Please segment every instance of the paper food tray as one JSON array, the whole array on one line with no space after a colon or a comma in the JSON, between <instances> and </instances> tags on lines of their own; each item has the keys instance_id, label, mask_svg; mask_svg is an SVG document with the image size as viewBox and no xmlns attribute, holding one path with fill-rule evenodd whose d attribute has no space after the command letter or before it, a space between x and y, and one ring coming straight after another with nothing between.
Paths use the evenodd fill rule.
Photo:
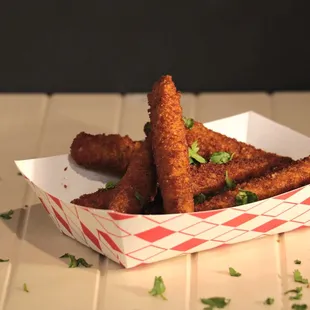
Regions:
<instances>
[{"instance_id":1,"label":"paper food tray","mask_svg":"<svg viewBox=\"0 0 310 310\"><path fill-rule=\"evenodd\" d=\"M127 268L159 261L184 254L197 252L214 248L226 244L232 244L269 235L290 231L305 226L310 226L310 186L308 185L272 198L245 205L227 209L188 214L148 215L132 215L81 207L70 203L71 200L85 193L92 192L103 187L103 183L113 180L110 176L88 171L79 167L72 162L67 154L53 157L16 161L17 167L27 180L35 192L53 221L61 232L111 259ZM310 155L310 139L303 135L252 112L249 112L205 124L209 128L260 148L296 159Z\"/></svg>"}]
</instances>

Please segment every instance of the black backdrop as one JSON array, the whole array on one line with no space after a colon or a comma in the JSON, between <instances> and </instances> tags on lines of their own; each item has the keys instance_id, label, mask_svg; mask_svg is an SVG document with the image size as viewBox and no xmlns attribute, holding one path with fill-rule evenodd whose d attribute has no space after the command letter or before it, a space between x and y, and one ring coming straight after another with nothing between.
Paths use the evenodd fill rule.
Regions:
<instances>
[{"instance_id":1,"label":"black backdrop","mask_svg":"<svg viewBox=\"0 0 310 310\"><path fill-rule=\"evenodd\" d=\"M310 1L288 0L277 1L270 0L244 1L240 0L166 1L103 0L99 1L79 1L9 0L0 2L0 91L15 92L130 92L149 91L153 82L161 75L167 73L172 74L180 90L195 92L205 91L300 90L310 90Z\"/></svg>"}]
</instances>

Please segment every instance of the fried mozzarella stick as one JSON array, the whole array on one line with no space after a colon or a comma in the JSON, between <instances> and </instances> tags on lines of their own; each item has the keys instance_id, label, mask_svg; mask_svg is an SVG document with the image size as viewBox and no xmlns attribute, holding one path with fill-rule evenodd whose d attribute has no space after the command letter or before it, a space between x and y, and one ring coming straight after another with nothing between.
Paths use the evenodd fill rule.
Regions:
<instances>
[{"instance_id":1,"label":"fried mozzarella stick","mask_svg":"<svg viewBox=\"0 0 310 310\"><path fill-rule=\"evenodd\" d=\"M152 128L151 130L153 154L157 172L158 180L163 199L164 209L166 213L175 213L194 212L193 194L191 186L189 157L188 148L186 141L186 132L182 116L182 109L180 103L180 94L177 90L172 80L171 76L163 76L159 81L154 84L152 91L148 96L150 120Z\"/></svg>"},{"instance_id":2,"label":"fried mozzarella stick","mask_svg":"<svg viewBox=\"0 0 310 310\"><path fill-rule=\"evenodd\" d=\"M272 197L297 188L310 183L310 156L301 160L293 162L292 164L276 172L273 172L265 176L259 178L255 178L239 185L234 190L228 191L213 197L210 199L199 205L195 206L195 211L203 211L233 207L240 204L244 204Z\"/></svg>"},{"instance_id":3,"label":"fried mozzarella stick","mask_svg":"<svg viewBox=\"0 0 310 310\"><path fill-rule=\"evenodd\" d=\"M111 201L108 208L118 212L136 214L142 213L144 205L153 200L156 194L157 187L156 178L156 171L153 162L153 158L151 148L151 135L146 140L137 147L132 156L126 172L125 174L116 187Z\"/></svg>"},{"instance_id":4,"label":"fried mozzarella stick","mask_svg":"<svg viewBox=\"0 0 310 310\"><path fill-rule=\"evenodd\" d=\"M117 134L112 134L108 135L102 134L93 135L82 132L80 132L73 141L70 150L71 156L76 163L86 168L101 171L115 173L121 175L125 173L134 150L138 147L141 142L134 142L127 136L123 137Z\"/></svg>"},{"instance_id":5,"label":"fried mozzarella stick","mask_svg":"<svg viewBox=\"0 0 310 310\"><path fill-rule=\"evenodd\" d=\"M252 159L234 159L225 164L219 164L209 163L198 166L193 166L191 170L192 187L194 195L202 193L205 194L214 193L224 189L230 179L237 183L243 182L252 178L261 176L269 172L278 170L288 165L292 162L292 159L287 157L282 157L267 153L266 156L259 157Z\"/></svg>"}]
</instances>

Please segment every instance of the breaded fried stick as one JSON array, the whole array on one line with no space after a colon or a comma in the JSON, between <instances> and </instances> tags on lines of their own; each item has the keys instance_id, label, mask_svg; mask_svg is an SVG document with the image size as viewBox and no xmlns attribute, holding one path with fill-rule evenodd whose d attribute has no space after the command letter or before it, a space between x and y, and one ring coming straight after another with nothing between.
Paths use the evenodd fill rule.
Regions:
<instances>
[{"instance_id":1,"label":"breaded fried stick","mask_svg":"<svg viewBox=\"0 0 310 310\"><path fill-rule=\"evenodd\" d=\"M219 194L199 205L195 206L195 211L202 211L226 208L233 207L237 205L244 204L272 197L288 191L292 190L310 183L310 156L301 160L293 162L292 164L276 172L273 172L265 176L259 178L255 178L248 181L237 186L236 189Z\"/></svg>"},{"instance_id":2,"label":"breaded fried stick","mask_svg":"<svg viewBox=\"0 0 310 310\"><path fill-rule=\"evenodd\" d=\"M127 136L123 137L117 134L113 134L107 135L103 134L93 135L82 132L80 132L73 141L70 149L71 156L77 164L89 169L100 171L115 173L115 174L122 175L126 172L130 159L134 151L142 142L134 142Z\"/></svg>"},{"instance_id":3,"label":"breaded fried stick","mask_svg":"<svg viewBox=\"0 0 310 310\"><path fill-rule=\"evenodd\" d=\"M153 162L153 158L151 148L151 136L149 136L134 152L131 158L129 165L125 174L116 187L111 201L108 208L118 212L125 213L138 214L142 212L144 205L153 200L156 194L157 187L156 178L156 170Z\"/></svg>"},{"instance_id":4,"label":"breaded fried stick","mask_svg":"<svg viewBox=\"0 0 310 310\"><path fill-rule=\"evenodd\" d=\"M162 193L164 208L166 213L181 213L194 211L193 194L191 186L188 147L186 141L186 133L184 123L182 117L182 109L180 103L180 94L177 90L172 80L171 76L162 76L159 81L154 84L152 91L148 96L148 100L150 108L149 111L152 127L151 131L154 160L156 167L159 185Z\"/></svg>"},{"instance_id":5,"label":"breaded fried stick","mask_svg":"<svg viewBox=\"0 0 310 310\"><path fill-rule=\"evenodd\" d=\"M272 154L267 153L265 156L249 159L233 159L227 163L223 164L206 163L199 166L192 166L191 171L192 186L194 195L202 193L205 194L214 193L224 189L230 179L237 183L243 182L254 177L259 177L269 172L278 170L288 165L292 162L292 159L287 157L282 157Z\"/></svg>"}]
</instances>

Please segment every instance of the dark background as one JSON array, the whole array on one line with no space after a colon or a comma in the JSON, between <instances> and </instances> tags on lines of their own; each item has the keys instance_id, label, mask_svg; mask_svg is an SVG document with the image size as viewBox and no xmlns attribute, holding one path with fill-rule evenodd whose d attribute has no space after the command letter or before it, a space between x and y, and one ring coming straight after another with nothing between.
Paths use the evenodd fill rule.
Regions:
<instances>
[{"instance_id":1,"label":"dark background","mask_svg":"<svg viewBox=\"0 0 310 310\"><path fill-rule=\"evenodd\" d=\"M193 92L208 91L245 91L262 90L270 92L277 90L310 90L310 84L310 6L309 1L288 0L276 1L207 0L201 1L133 1L125 0L79 1L34 1L1 1L0 11L0 92L132 92L149 91L153 82L163 74L171 73L180 90Z\"/></svg>"}]
</instances>

